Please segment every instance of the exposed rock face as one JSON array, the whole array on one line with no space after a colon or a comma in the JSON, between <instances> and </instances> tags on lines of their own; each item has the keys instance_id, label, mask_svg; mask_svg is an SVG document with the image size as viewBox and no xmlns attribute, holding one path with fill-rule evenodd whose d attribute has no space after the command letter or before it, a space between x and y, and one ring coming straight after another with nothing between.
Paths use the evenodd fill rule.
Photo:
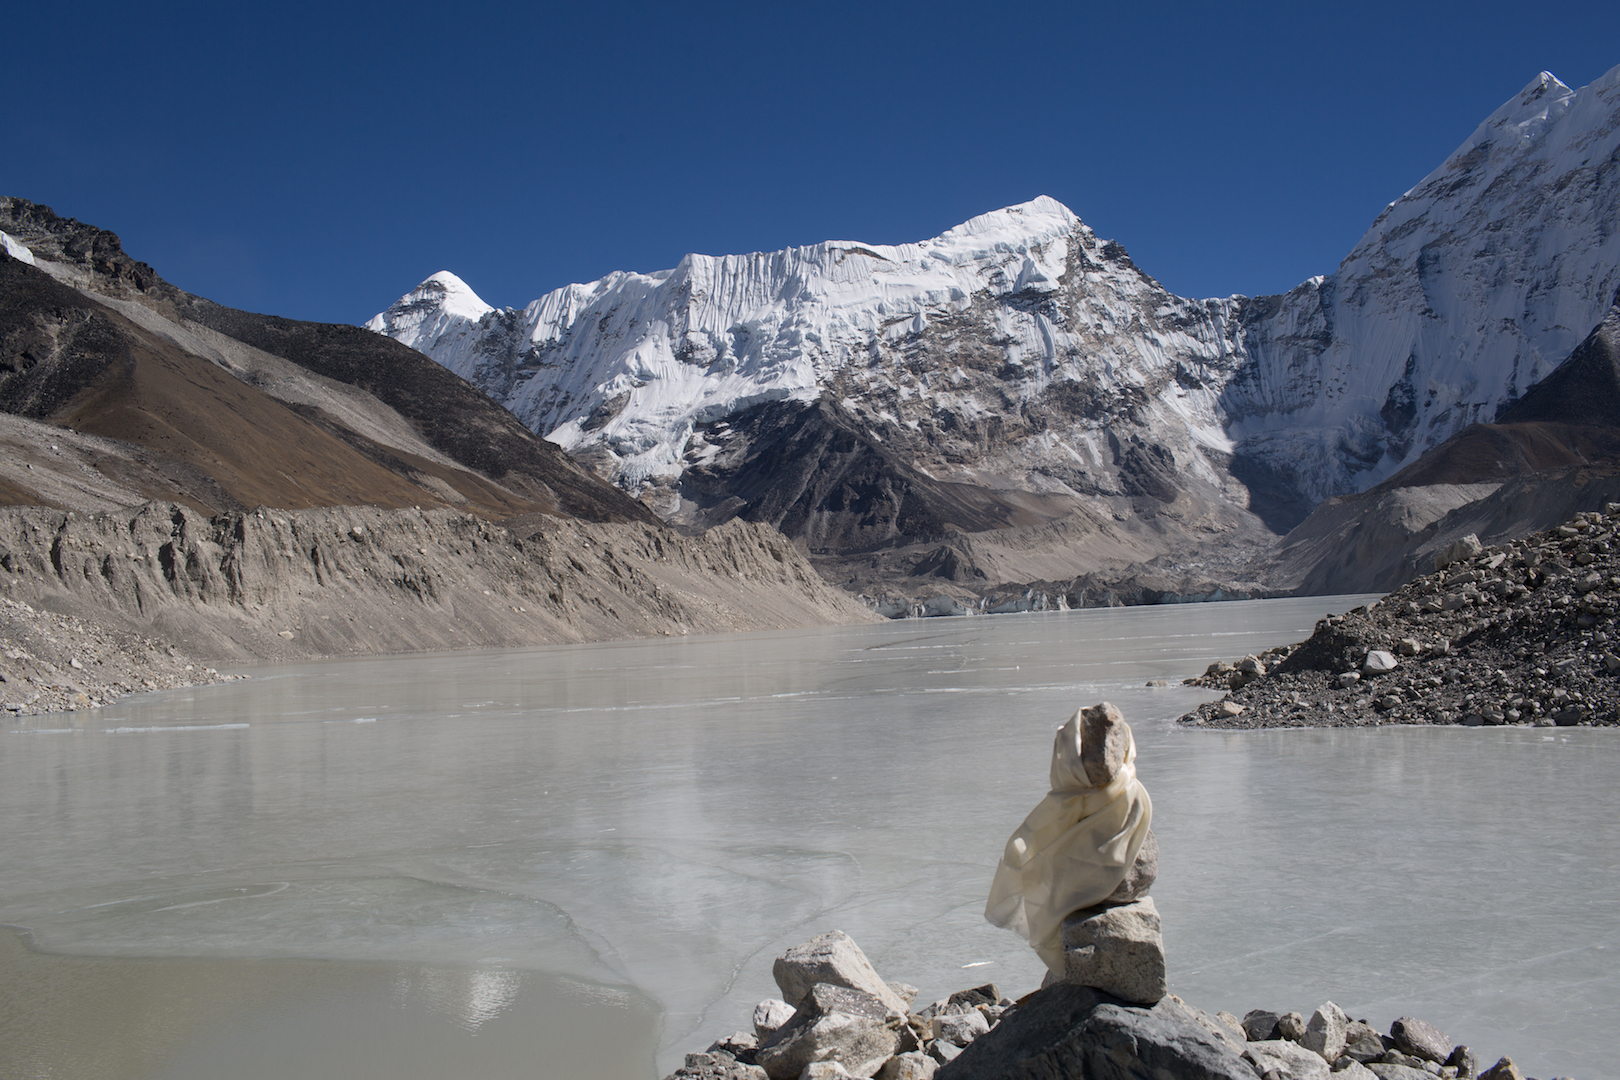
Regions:
<instances>
[{"instance_id":1,"label":"exposed rock face","mask_svg":"<svg viewBox=\"0 0 1620 1080\"><path fill-rule=\"evenodd\" d=\"M1238 680L1230 663L1216 663L1192 683L1231 691L1227 698L1201 706L1182 721L1220 727L1323 726L1406 723L1577 725L1620 723L1620 539L1620 504L1610 504L1605 512L1587 512L1562 525L1508 544L1482 547L1477 554L1413 581L1372 606L1322 620L1308 641L1267 652L1265 676Z\"/></svg>"},{"instance_id":2,"label":"exposed rock face","mask_svg":"<svg viewBox=\"0 0 1620 1080\"><path fill-rule=\"evenodd\" d=\"M189 658L255 659L561 642L870 619L848 596L826 585L778 532L737 522L696 538L678 536L659 526L581 523L540 515L499 525L449 510L386 510L364 507L298 511L262 510L208 517L176 504L151 504L133 511L89 515L24 508L0 508L0 587L8 598L77 617L99 632L150 635L175 643ZM107 682L134 689L126 678Z\"/></svg>"}]
</instances>

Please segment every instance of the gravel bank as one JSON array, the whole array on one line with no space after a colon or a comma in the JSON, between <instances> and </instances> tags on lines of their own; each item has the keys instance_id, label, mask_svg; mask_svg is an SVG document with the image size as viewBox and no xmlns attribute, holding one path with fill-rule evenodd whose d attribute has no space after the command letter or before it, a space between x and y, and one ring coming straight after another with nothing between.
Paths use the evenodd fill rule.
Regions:
<instances>
[{"instance_id":1,"label":"gravel bank","mask_svg":"<svg viewBox=\"0 0 1620 1080\"><path fill-rule=\"evenodd\" d=\"M1620 725L1620 539L1620 504L1610 503L1603 512L1581 513L1565 524L1500 546L1484 547L1468 536L1436 557L1437 569L1371 605L1321 620L1309 640L1236 661L1220 661L1188 683L1228 691L1180 718L1184 724L1226 728L1424 724L1575 726Z\"/></svg>"}]
</instances>

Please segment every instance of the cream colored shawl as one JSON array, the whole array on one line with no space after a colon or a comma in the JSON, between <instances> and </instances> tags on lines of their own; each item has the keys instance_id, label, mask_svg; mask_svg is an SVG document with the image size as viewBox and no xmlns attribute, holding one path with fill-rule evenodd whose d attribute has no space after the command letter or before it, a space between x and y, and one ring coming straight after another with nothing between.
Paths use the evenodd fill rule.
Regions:
<instances>
[{"instance_id":1,"label":"cream colored shawl","mask_svg":"<svg viewBox=\"0 0 1620 1080\"><path fill-rule=\"evenodd\" d=\"M992 924L1010 929L1027 939L1050 970L1062 976L1064 967L1060 935L1060 922L1077 910L1100 903L1118 888L1137 856L1151 824L1152 804L1144 787L1136 778L1134 740L1126 724L1126 749L1122 769L1105 788L1090 786L1081 761L1081 716L1078 710L1056 734L1051 767L1051 790L1009 839L993 880L984 915Z\"/></svg>"}]
</instances>

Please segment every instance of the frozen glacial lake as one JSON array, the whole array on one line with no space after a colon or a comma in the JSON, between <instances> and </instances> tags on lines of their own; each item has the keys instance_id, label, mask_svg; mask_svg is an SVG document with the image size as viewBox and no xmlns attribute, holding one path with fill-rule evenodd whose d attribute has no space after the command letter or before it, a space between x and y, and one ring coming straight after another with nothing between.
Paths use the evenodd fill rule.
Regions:
<instances>
[{"instance_id":1,"label":"frozen glacial lake","mask_svg":"<svg viewBox=\"0 0 1620 1080\"><path fill-rule=\"evenodd\" d=\"M1158 885L1173 991L1205 1009L1312 1008L1329 998L1383 1028L1402 1013L1430 1020L1489 1060L1509 1052L1534 1076L1612 1077L1620 1039L1620 732L1578 729L1413 729L1241 732L1178 730L1171 722L1206 692L1143 686L1308 634L1316 618L1360 600L1314 599L889 623L870 627L256 667L251 681L135 699L98 712L30 718L0 728L0 922L19 929L0 935L0 1076L77 1078L591 1076L654 1080L713 1037L746 1026L753 1002L776 994L769 965L782 950L828 928L850 932L886 977L919 985L923 1001L992 979L1014 997L1037 986L1041 966L1024 944L980 917L991 871L1007 836L1043 793L1052 732L1077 706L1112 699L1133 723L1162 851Z\"/></svg>"}]
</instances>

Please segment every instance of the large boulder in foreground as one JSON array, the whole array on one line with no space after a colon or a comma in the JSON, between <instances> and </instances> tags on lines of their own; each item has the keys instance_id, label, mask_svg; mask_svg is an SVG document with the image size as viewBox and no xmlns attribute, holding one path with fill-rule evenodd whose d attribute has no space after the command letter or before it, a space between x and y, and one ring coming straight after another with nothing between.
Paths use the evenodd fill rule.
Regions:
<instances>
[{"instance_id":1,"label":"large boulder in foreground","mask_svg":"<svg viewBox=\"0 0 1620 1080\"><path fill-rule=\"evenodd\" d=\"M1096 1080L1138 1080L1143 1077L1174 1077L1178 1080L1255 1080L1256 1071L1189 1006L1170 995L1151 1008L1126 1005L1092 988L1060 983L1033 994L989 1032L979 1037L936 1074L936 1080L1066 1080L1075 1076Z\"/></svg>"},{"instance_id":2,"label":"large boulder in foreground","mask_svg":"<svg viewBox=\"0 0 1620 1080\"><path fill-rule=\"evenodd\" d=\"M895 1015L904 1016L908 1010L908 1003L882 980L858 945L845 932L834 930L792 948L773 963L773 976L787 1003L796 1009L803 1009L817 983L840 986L872 995Z\"/></svg>"}]
</instances>

